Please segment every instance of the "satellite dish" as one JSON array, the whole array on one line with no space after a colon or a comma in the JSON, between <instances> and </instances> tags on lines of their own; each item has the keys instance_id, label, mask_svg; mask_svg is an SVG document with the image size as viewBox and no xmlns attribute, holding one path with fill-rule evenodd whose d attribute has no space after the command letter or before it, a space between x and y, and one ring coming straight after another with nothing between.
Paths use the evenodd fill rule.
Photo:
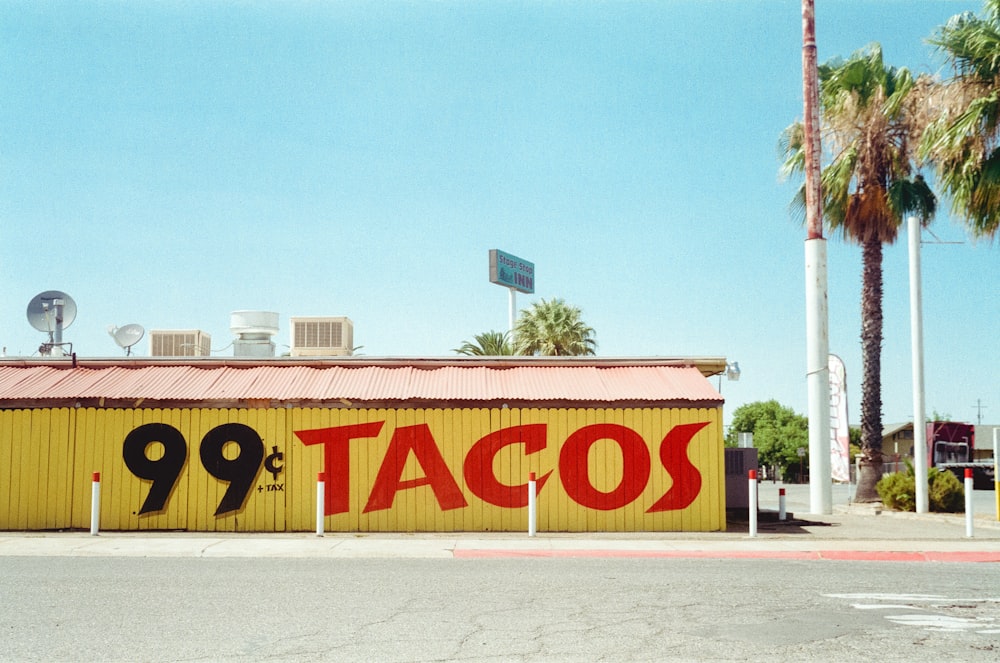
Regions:
<instances>
[{"instance_id":1,"label":"satellite dish","mask_svg":"<svg viewBox=\"0 0 1000 663\"><path fill-rule=\"evenodd\" d=\"M145 330L140 324L128 324L120 328L113 325L108 327L108 331L118 345L125 350L127 356L131 354L131 347L140 341L144 335Z\"/></svg>"},{"instance_id":2,"label":"satellite dish","mask_svg":"<svg viewBox=\"0 0 1000 663\"><path fill-rule=\"evenodd\" d=\"M63 343L62 336L63 329L69 327L75 319L77 310L74 300L67 293L52 290L39 293L29 303L27 309L27 317L29 322L35 329L48 333L50 339L39 347L39 352L44 356L59 355L63 355L63 346L69 346L72 352L72 343Z\"/></svg>"},{"instance_id":3,"label":"satellite dish","mask_svg":"<svg viewBox=\"0 0 1000 663\"><path fill-rule=\"evenodd\" d=\"M67 294L61 291L52 290L39 293L29 303L27 309L27 317L30 324L37 330L50 333L69 327L75 319L77 311L75 301Z\"/></svg>"}]
</instances>

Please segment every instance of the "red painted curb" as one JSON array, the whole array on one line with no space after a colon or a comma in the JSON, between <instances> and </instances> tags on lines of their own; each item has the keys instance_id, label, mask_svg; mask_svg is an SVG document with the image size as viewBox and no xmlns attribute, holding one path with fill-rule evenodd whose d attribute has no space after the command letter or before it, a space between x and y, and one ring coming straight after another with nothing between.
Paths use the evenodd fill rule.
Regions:
<instances>
[{"instance_id":1,"label":"red painted curb","mask_svg":"<svg viewBox=\"0 0 1000 663\"><path fill-rule=\"evenodd\" d=\"M469 559L535 558L634 558L701 559L769 559L792 560L860 561L907 562L954 562L1000 563L1000 552L952 551L911 552L907 551L716 551L634 550L546 550L458 549L453 552L454 558Z\"/></svg>"}]
</instances>

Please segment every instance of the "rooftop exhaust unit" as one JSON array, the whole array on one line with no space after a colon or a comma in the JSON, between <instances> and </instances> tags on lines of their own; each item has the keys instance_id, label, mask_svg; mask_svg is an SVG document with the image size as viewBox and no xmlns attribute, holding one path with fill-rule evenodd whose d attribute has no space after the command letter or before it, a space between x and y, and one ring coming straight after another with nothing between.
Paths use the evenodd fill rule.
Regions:
<instances>
[{"instance_id":1,"label":"rooftop exhaust unit","mask_svg":"<svg viewBox=\"0 0 1000 663\"><path fill-rule=\"evenodd\" d=\"M275 357L275 344L271 338L278 333L278 313L263 311L233 311L231 315L230 331L238 337L234 342L234 357Z\"/></svg>"},{"instance_id":2,"label":"rooftop exhaust unit","mask_svg":"<svg viewBox=\"0 0 1000 663\"><path fill-rule=\"evenodd\" d=\"M348 317L291 317L292 334L291 357L308 357L351 356L353 352L353 323Z\"/></svg>"}]
</instances>

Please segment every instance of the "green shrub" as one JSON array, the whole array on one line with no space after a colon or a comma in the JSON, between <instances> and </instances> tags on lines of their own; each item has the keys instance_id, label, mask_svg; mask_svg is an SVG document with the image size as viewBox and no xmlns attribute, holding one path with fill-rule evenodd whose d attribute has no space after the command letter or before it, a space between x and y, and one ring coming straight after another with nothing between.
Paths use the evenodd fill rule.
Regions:
<instances>
[{"instance_id":1,"label":"green shrub","mask_svg":"<svg viewBox=\"0 0 1000 663\"><path fill-rule=\"evenodd\" d=\"M915 480L912 468L908 468L908 472L898 472L884 476L876 485L876 490L883 504L890 509L902 511L915 511Z\"/></svg>"},{"instance_id":2,"label":"green shrub","mask_svg":"<svg viewBox=\"0 0 1000 663\"><path fill-rule=\"evenodd\" d=\"M928 506L931 511L940 512L959 512L964 510L964 489L962 484L951 472L930 468L928 472ZM876 489L884 505L890 509L904 511L915 511L916 504L915 475L912 465L907 462L907 471L885 475L876 485Z\"/></svg>"},{"instance_id":3,"label":"green shrub","mask_svg":"<svg viewBox=\"0 0 1000 663\"><path fill-rule=\"evenodd\" d=\"M965 496L963 483L950 471L939 471L932 468L929 472L929 483L928 498L930 510L951 513L964 511Z\"/></svg>"}]
</instances>

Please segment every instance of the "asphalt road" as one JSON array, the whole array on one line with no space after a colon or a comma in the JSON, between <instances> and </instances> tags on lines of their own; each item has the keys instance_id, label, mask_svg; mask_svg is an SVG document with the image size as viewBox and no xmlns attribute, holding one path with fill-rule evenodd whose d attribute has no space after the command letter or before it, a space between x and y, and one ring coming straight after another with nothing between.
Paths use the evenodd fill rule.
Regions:
<instances>
[{"instance_id":1,"label":"asphalt road","mask_svg":"<svg viewBox=\"0 0 1000 663\"><path fill-rule=\"evenodd\" d=\"M65 557L5 557L0 568L0 659L7 661L638 661L705 660L724 661L937 660L996 661L1000 650L1000 564L886 563L708 559L320 559Z\"/></svg>"}]
</instances>

